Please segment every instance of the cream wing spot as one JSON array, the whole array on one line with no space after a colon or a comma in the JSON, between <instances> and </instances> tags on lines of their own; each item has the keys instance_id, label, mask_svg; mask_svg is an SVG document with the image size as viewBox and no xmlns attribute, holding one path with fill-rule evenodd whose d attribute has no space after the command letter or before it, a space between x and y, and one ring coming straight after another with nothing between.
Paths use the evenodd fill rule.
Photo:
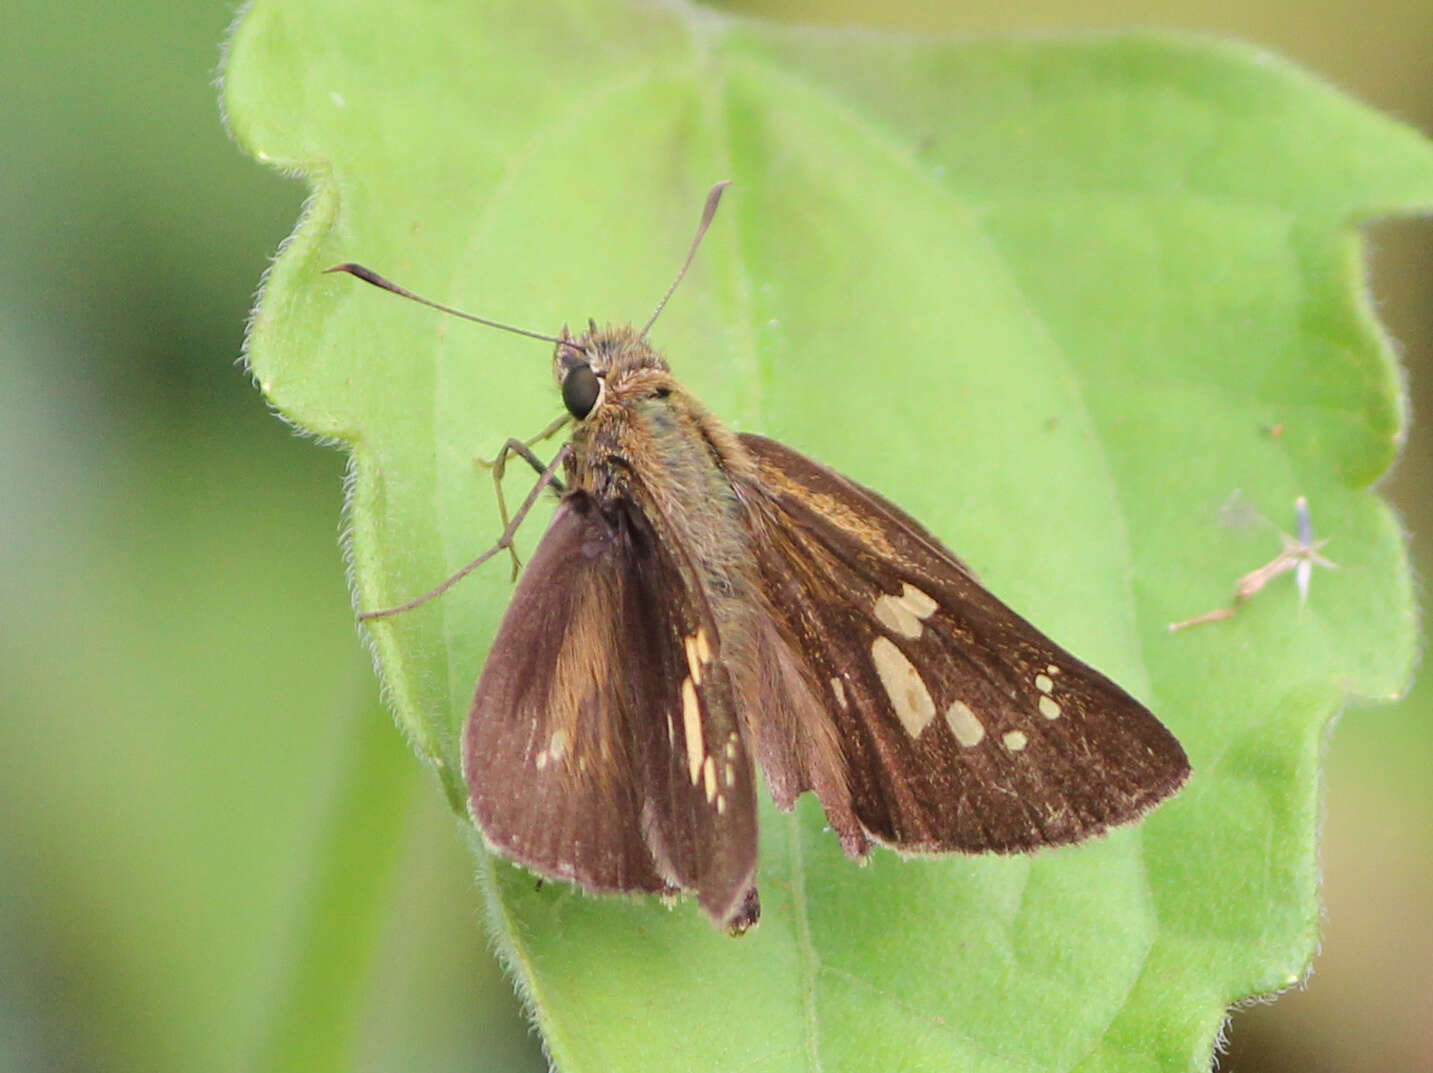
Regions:
<instances>
[{"instance_id":1,"label":"cream wing spot","mask_svg":"<svg viewBox=\"0 0 1433 1073\"><path fill-rule=\"evenodd\" d=\"M937 602L926 593L907 582L904 581L902 594L899 601L909 612L919 619L924 619L933 614L938 607Z\"/></svg>"},{"instance_id":2,"label":"cream wing spot","mask_svg":"<svg viewBox=\"0 0 1433 1073\"><path fill-rule=\"evenodd\" d=\"M950 705L945 714L946 721L959 744L965 747L974 747L984 739L986 733L985 728L971 708L962 701L957 700Z\"/></svg>"},{"instance_id":3,"label":"cream wing spot","mask_svg":"<svg viewBox=\"0 0 1433 1073\"><path fill-rule=\"evenodd\" d=\"M547 753L552 761L556 762L562 759L566 752L568 741L567 732L561 728L553 732L549 740Z\"/></svg>"},{"instance_id":4,"label":"cream wing spot","mask_svg":"<svg viewBox=\"0 0 1433 1073\"><path fill-rule=\"evenodd\" d=\"M892 641L882 636L872 641L871 652L874 665L894 711L908 734L916 738L935 716L935 705L928 690L916 669Z\"/></svg>"},{"instance_id":5,"label":"cream wing spot","mask_svg":"<svg viewBox=\"0 0 1433 1073\"><path fill-rule=\"evenodd\" d=\"M1059 718L1062 713L1061 707L1051 696L1042 696L1039 701L1038 706L1040 712L1046 719L1053 720Z\"/></svg>"},{"instance_id":6,"label":"cream wing spot","mask_svg":"<svg viewBox=\"0 0 1433 1073\"><path fill-rule=\"evenodd\" d=\"M695 637L686 637L684 641L685 654L693 683L700 686L702 679L702 661L699 654L697 642Z\"/></svg>"},{"instance_id":7,"label":"cream wing spot","mask_svg":"<svg viewBox=\"0 0 1433 1073\"><path fill-rule=\"evenodd\" d=\"M1028 742L1028 737L1022 732L1017 730L1013 730L1005 733L1002 737L1002 742L1009 751L1014 752L1019 752L1025 749Z\"/></svg>"},{"instance_id":8,"label":"cream wing spot","mask_svg":"<svg viewBox=\"0 0 1433 1073\"><path fill-rule=\"evenodd\" d=\"M1050 693L1053 688L1053 681L1049 675L1043 674L1037 674L1034 681L1037 689L1041 692L1046 694Z\"/></svg>"},{"instance_id":9,"label":"cream wing spot","mask_svg":"<svg viewBox=\"0 0 1433 1073\"><path fill-rule=\"evenodd\" d=\"M695 785L700 777L704 749L698 700L692 679L688 677L682 683L682 698L684 729L690 781Z\"/></svg>"},{"instance_id":10,"label":"cream wing spot","mask_svg":"<svg viewBox=\"0 0 1433 1073\"><path fill-rule=\"evenodd\" d=\"M696 653L699 659L703 663L710 662L712 657L708 638L705 628L699 628L694 639Z\"/></svg>"},{"instance_id":11,"label":"cream wing spot","mask_svg":"<svg viewBox=\"0 0 1433 1073\"><path fill-rule=\"evenodd\" d=\"M707 756L702 766L706 797L709 803L713 802L717 795L717 781L715 763L711 756Z\"/></svg>"},{"instance_id":12,"label":"cream wing spot","mask_svg":"<svg viewBox=\"0 0 1433 1073\"><path fill-rule=\"evenodd\" d=\"M885 627L893 633L910 638L918 638L924 630L919 619L896 597L884 593L876 599L873 610L875 618Z\"/></svg>"},{"instance_id":13,"label":"cream wing spot","mask_svg":"<svg viewBox=\"0 0 1433 1073\"><path fill-rule=\"evenodd\" d=\"M841 709L846 710L849 706L843 682L839 677L831 677L830 682L833 693Z\"/></svg>"}]
</instances>

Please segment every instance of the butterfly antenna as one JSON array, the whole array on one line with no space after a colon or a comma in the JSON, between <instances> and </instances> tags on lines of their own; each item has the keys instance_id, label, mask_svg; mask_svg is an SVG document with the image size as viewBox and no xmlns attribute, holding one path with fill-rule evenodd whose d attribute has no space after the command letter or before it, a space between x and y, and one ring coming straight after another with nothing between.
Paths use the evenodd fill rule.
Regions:
<instances>
[{"instance_id":1,"label":"butterfly antenna","mask_svg":"<svg viewBox=\"0 0 1433 1073\"><path fill-rule=\"evenodd\" d=\"M728 180L717 183L708 193L701 220L684 263L674 280L641 331L640 338L644 338L661 313L686 274L692 263L699 247L715 215L722 195L732 181Z\"/></svg>"},{"instance_id":2,"label":"butterfly antenna","mask_svg":"<svg viewBox=\"0 0 1433 1073\"><path fill-rule=\"evenodd\" d=\"M564 344L579 349L572 341L530 331L476 316L422 297L396 284L362 265L354 263L343 263L324 270L325 274L343 272L354 276L374 286L431 308L480 324L515 334L556 344Z\"/></svg>"}]
</instances>

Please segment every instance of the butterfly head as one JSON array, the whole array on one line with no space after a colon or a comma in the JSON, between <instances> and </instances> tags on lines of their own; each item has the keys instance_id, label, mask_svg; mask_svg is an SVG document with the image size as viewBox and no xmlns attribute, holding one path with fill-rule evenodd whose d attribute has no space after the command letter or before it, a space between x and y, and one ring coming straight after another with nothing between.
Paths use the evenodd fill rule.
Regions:
<instances>
[{"instance_id":1,"label":"butterfly head","mask_svg":"<svg viewBox=\"0 0 1433 1073\"><path fill-rule=\"evenodd\" d=\"M560 388L565 406L575 419L583 422L607 404L619 404L638 398L669 393L675 385L665 361L631 324L600 327L590 321L588 330L575 339L565 326L554 353L554 376Z\"/></svg>"}]
</instances>

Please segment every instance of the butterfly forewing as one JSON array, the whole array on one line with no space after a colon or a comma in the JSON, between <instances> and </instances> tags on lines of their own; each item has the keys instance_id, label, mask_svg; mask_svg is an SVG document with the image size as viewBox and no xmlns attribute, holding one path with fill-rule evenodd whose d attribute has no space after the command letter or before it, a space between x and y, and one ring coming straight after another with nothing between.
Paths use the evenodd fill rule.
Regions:
<instances>
[{"instance_id":1,"label":"butterfly forewing","mask_svg":"<svg viewBox=\"0 0 1433 1073\"><path fill-rule=\"evenodd\" d=\"M479 682L465 737L465 771L474 818L495 848L539 873L601 891L695 890L706 911L724 922L736 916L754 880L756 856L754 776L737 731L727 670L717 658L719 639L695 595L633 502L617 499L604 508L578 491L564 500L520 582Z\"/></svg>"},{"instance_id":2,"label":"butterfly forewing","mask_svg":"<svg viewBox=\"0 0 1433 1073\"><path fill-rule=\"evenodd\" d=\"M729 668L721 657L721 640L710 608L679 547L658 537L651 524L655 520L634 503L627 508L637 550L631 559L637 578L627 619L635 625L628 657L640 659L644 669L633 681L652 690L641 728L645 742L643 823L660 870L678 886L697 891L701 906L719 921L730 922L737 913L747 915L741 926L754 922L754 892L757 857L755 774L738 721Z\"/></svg>"},{"instance_id":3,"label":"butterfly forewing","mask_svg":"<svg viewBox=\"0 0 1433 1073\"><path fill-rule=\"evenodd\" d=\"M885 499L771 440L742 436L757 463L758 481L743 493L754 506L755 546L772 607L785 624L786 636L839 728L851 806L870 837L910 852L1010 852L1072 842L1134 819L1182 785L1189 771L1182 748L1152 714L1115 684L1065 652L988 593L933 536Z\"/></svg>"}]
</instances>

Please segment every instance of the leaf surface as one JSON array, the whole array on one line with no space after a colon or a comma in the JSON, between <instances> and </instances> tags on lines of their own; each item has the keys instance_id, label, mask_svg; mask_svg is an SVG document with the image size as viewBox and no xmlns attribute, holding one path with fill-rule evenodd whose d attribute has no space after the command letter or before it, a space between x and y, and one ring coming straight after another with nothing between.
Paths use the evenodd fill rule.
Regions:
<instances>
[{"instance_id":1,"label":"leaf surface","mask_svg":"<svg viewBox=\"0 0 1433 1073\"><path fill-rule=\"evenodd\" d=\"M490 485L473 461L539 429L560 410L543 345L468 326L320 271L358 259L430 298L541 332L596 318L643 322L680 262L706 188L719 177L736 182L690 276L653 333L679 377L733 426L772 434L885 492L943 536L1004 600L1150 704L1186 745L1197 773L1189 788L1142 825L1095 843L1029 858L846 862L816 803L762 817L763 924L740 942L715 933L692 905L588 898L477 853L493 929L561 1070L1203 1070L1229 1003L1295 982L1315 948L1318 754L1325 727L1350 696L1392 697L1411 673L1416 615L1400 531L1370 486L1392 463L1404 424L1397 369L1364 293L1357 222L1433 204L1433 152L1421 138L1268 55L1223 43L1147 36L965 43L771 27L677 6L315 3L297 8L258 0L237 29L225 84L230 125L256 157L308 176L315 198L268 280L250 335L250 366L283 416L352 452L352 574L362 607L390 606L428 589L489 545L500 528ZM478 672L512 589L497 562L434 603L374 628L373 639L398 722L462 809L457 745ZM1340 569L1318 572L1307 608L1285 578L1217 627L1171 635L1166 624L1229 601L1237 577L1275 556L1302 493Z\"/></svg>"}]
</instances>

